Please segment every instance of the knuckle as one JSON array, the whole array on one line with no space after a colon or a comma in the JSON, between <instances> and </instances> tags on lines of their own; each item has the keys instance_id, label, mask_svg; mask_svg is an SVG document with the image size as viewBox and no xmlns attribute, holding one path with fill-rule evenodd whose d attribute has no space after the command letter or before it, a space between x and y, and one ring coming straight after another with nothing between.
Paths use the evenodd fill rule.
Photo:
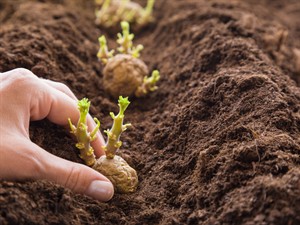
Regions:
<instances>
[{"instance_id":1,"label":"knuckle","mask_svg":"<svg viewBox=\"0 0 300 225\"><path fill-rule=\"evenodd\" d=\"M61 83L57 83L57 89L64 93L70 97L73 98L74 95L70 88L65 84Z\"/></svg>"},{"instance_id":2,"label":"knuckle","mask_svg":"<svg viewBox=\"0 0 300 225\"><path fill-rule=\"evenodd\" d=\"M67 85L59 82L57 82L57 85L58 89L62 91L63 92L67 93L71 92L71 91Z\"/></svg>"},{"instance_id":3,"label":"knuckle","mask_svg":"<svg viewBox=\"0 0 300 225\"><path fill-rule=\"evenodd\" d=\"M19 68L15 69L11 71L14 75L15 77L19 78L32 79L37 78L36 75L33 74L30 70L23 68Z\"/></svg>"},{"instance_id":4,"label":"knuckle","mask_svg":"<svg viewBox=\"0 0 300 225\"><path fill-rule=\"evenodd\" d=\"M34 74L29 70L24 68L17 68L13 70L12 71L19 75L26 76L30 76Z\"/></svg>"},{"instance_id":5,"label":"knuckle","mask_svg":"<svg viewBox=\"0 0 300 225\"><path fill-rule=\"evenodd\" d=\"M73 166L72 166L68 173L66 181L64 186L78 193L84 193L84 192L88 185L88 178L87 180L85 175L84 177L84 168L81 168L84 166L79 165L75 165Z\"/></svg>"},{"instance_id":6,"label":"knuckle","mask_svg":"<svg viewBox=\"0 0 300 225\"><path fill-rule=\"evenodd\" d=\"M72 98L76 97L75 96L71 90L67 85L63 83L50 80L46 80L46 81L49 85L53 87L57 90L63 93Z\"/></svg>"},{"instance_id":7,"label":"knuckle","mask_svg":"<svg viewBox=\"0 0 300 225\"><path fill-rule=\"evenodd\" d=\"M31 85L36 82L38 81L38 77L31 72L30 70L22 68L18 68L11 71L13 81L14 81L13 83L17 85L23 85L21 86Z\"/></svg>"}]
</instances>

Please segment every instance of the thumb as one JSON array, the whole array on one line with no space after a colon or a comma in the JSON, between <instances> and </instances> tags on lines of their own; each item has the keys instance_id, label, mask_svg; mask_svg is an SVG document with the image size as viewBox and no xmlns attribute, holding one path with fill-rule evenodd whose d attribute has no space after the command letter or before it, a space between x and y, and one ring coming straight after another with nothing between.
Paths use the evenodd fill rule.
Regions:
<instances>
[{"instance_id":1,"label":"thumb","mask_svg":"<svg viewBox=\"0 0 300 225\"><path fill-rule=\"evenodd\" d=\"M77 193L84 194L98 200L103 201L109 201L112 197L114 193L114 188L111 182L104 176L98 172L84 165L66 160L53 155L31 142L31 148L38 152L41 163L40 165L44 165L42 169L38 170L37 179L43 179L47 180L52 181L65 187Z\"/></svg>"}]
</instances>

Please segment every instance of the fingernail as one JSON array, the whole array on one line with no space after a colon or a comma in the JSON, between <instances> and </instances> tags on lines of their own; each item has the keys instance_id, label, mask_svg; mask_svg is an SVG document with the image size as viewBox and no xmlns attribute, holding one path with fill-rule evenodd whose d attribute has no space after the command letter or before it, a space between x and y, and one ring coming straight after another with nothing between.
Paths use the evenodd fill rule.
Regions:
<instances>
[{"instance_id":1,"label":"fingernail","mask_svg":"<svg viewBox=\"0 0 300 225\"><path fill-rule=\"evenodd\" d=\"M95 180L96 181L92 181L88 189L87 190L86 195L87 195L95 199L106 202L107 201L108 201L113 197L114 191L113 185L109 182L105 181Z\"/></svg>"}]
</instances>

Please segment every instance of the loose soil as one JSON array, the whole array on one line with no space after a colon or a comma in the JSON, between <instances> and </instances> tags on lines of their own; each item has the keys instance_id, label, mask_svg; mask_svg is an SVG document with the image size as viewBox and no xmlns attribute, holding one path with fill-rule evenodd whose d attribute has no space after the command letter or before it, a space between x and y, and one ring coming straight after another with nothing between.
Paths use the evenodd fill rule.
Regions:
<instances>
[{"instance_id":1,"label":"loose soil","mask_svg":"<svg viewBox=\"0 0 300 225\"><path fill-rule=\"evenodd\" d=\"M145 98L132 100L125 119L134 126L122 135L123 145L121 152L138 172L140 181L137 192L132 194L116 194L110 202L102 203L85 196L73 193L62 187L46 181L9 182L0 181L0 224L200 224L300 224L300 88L300 4L299 0L249 0L245 1L157 0L154 12L157 22L136 34L135 42L145 46L141 57L151 69L159 69L162 76L158 90ZM92 0L0 0L0 72L20 67L29 69L40 77L66 83L79 98L87 97L92 101L91 114L101 119L103 131L111 126L110 111L117 112L116 100L104 92L102 84L102 66L96 58L98 47L97 38L102 34L108 35L108 31L94 26L94 8ZM45 120L31 123L30 134L32 141L54 154L69 160L82 163L77 154L74 142L66 130ZM109 35L109 47L115 47L115 35ZM138 1L145 6L146 0Z\"/></svg>"}]
</instances>

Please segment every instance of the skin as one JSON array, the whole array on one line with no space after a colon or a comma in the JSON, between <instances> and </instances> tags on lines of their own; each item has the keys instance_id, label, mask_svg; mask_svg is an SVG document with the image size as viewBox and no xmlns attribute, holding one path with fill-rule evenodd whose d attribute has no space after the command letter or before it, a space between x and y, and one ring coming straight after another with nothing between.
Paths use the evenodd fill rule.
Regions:
<instances>
[{"instance_id":1,"label":"skin","mask_svg":"<svg viewBox=\"0 0 300 225\"><path fill-rule=\"evenodd\" d=\"M104 76L103 79L103 85L106 91L115 98L118 98L120 95L125 96L129 96L133 95L135 91L143 82L143 78L149 74L148 68L142 60L135 58L130 55L126 54L119 54L109 59L103 71Z\"/></svg>"},{"instance_id":2,"label":"skin","mask_svg":"<svg viewBox=\"0 0 300 225\"><path fill-rule=\"evenodd\" d=\"M113 159L109 159L105 156L103 156L98 159L93 167L96 170L106 175L113 183L116 190L116 192L123 193L132 193L136 191L138 184L138 179L137 172L131 167L128 164L124 159L117 155L115 155Z\"/></svg>"},{"instance_id":3,"label":"skin","mask_svg":"<svg viewBox=\"0 0 300 225\"><path fill-rule=\"evenodd\" d=\"M0 180L18 181L29 180L48 180L63 186L77 193L84 194L100 201L107 201L111 199L114 193L114 188L110 181L103 175L84 165L76 163L63 159L51 154L29 140L29 122L47 118L50 121L59 125L67 127L68 117L75 125L79 118L79 113L77 107L77 98L66 85L52 81L39 78L28 70L24 69L16 69L4 73L0 73L0 173ZM103 148L104 140L99 131L96 140L92 143L96 156L99 157L104 154ZM89 114L88 119L89 132L97 125Z\"/></svg>"}]
</instances>

